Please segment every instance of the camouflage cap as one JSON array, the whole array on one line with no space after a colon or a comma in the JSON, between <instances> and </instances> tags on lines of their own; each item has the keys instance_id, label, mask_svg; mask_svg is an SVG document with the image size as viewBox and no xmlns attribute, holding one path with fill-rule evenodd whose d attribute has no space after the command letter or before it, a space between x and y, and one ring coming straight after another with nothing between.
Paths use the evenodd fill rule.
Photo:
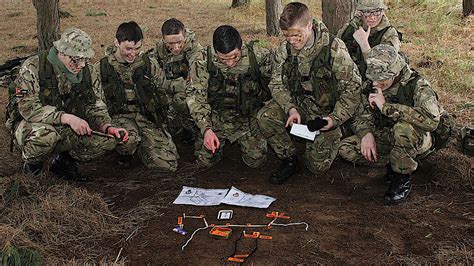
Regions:
<instances>
[{"instance_id":1,"label":"camouflage cap","mask_svg":"<svg viewBox=\"0 0 474 266\"><path fill-rule=\"evenodd\" d=\"M366 61L367 63L366 77L373 81L383 80L391 78L397 76L400 72L406 65L405 60L401 57L393 46L385 44L381 44L374 47L368 52Z\"/></svg>"},{"instance_id":2,"label":"camouflage cap","mask_svg":"<svg viewBox=\"0 0 474 266\"><path fill-rule=\"evenodd\" d=\"M88 34L81 30L76 28L67 28L62 34L60 40L54 42L54 47L60 52L64 53L65 55L84 58L91 58L94 56L94 52L92 48L92 41Z\"/></svg>"},{"instance_id":3,"label":"camouflage cap","mask_svg":"<svg viewBox=\"0 0 474 266\"><path fill-rule=\"evenodd\" d=\"M360 11L364 11L378 9L387 9L387 7L384 3L384 0L360 0L357 2L356 9L356 10Z\"/></svg>"}]
</instances>

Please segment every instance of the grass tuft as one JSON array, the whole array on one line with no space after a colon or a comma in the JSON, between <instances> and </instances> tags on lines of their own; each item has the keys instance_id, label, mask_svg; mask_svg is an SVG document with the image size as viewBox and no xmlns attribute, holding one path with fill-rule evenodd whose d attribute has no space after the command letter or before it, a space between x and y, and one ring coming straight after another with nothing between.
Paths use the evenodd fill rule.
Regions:
<instances>
[{"instance_id":1,"label":"grass tuft","mask_svg":"<svg viewBox=\"0 0 474 266\"><path fill-rule=\"evenodd\" d=\"M101 16L107 16L107 13L104 12L99 10L90 9L86 11L86 16L94 17Z\"/></svg>"}]
</instances>

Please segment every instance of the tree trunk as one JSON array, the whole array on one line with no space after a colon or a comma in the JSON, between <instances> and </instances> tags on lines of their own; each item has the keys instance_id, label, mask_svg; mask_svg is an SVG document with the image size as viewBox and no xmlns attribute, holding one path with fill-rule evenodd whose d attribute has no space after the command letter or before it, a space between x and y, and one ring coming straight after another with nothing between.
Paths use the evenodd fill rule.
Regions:
<instances>
[{"instance_id":1,"label":"tree trunk","mask_svg":"<svg viewBox=\"0 0 474 266\"><path fill-rule=\"evenodd\" d=\"M250 0L232 0L232 3L231 8L242 7L242 6L246 6L250 4Z\"/></svg>"},{"instance_id":2,"label":"tree trunk","mask_svg":"<svg viewBox=\"0 0 474 266\"><path fill-rule=\"evenodd\" d=\"M281 0L265 0L266 20L266 27L267 35L272 36L279 36L281 35L281 31L279 27L279 17L282 11L282 4Z\"/></svg>"},{"instance_id":3,"label":"tree trunk","mask_svg":"<svg viewBox=\"0 0 474 266\"><path fill-rule=\"evenodd\" d=\"M474 10L474 0L463 0L463 15L466 17L472 14Z\"/></svg>"},{"instance_id":4,"label":"tree trunk","mask_svg":"<svg viewBox=\"0 0 474 266\"><path fill-rule=\"evenodd\" d=\"M53 46L53 42L59 39L60 24L59 11L59 0L32 0L37 12L37 36L39 45L38 50L41 51L49 50Z\"/></svg>"},{"instance_id":5,"label":"tree trunk","mask_svg":"<svg viewBox=\"0 0 474 266\"><path fill-rule=\"evenodd\" d=\"M326 25L332 34L336 34L339 29L343 27L345 23L349 22L352 18L354 14L356 5L356 0L322 0L322 15L323 21Z\"/></svg>"}]
</instances>

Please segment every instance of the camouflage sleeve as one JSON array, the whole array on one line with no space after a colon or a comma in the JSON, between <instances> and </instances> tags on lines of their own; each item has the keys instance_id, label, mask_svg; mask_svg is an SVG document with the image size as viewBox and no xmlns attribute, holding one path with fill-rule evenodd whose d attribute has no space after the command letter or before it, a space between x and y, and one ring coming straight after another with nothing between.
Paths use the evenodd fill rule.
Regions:
<instances>
[{"instance_id":1,"label":"camouflage sleeve","mask_svg":"<svg viewBox=\"0 0 474 266\"><path fill-rule=\"evenodd\" d=\"M101 87L99 75L96 67L87 66L90 70L92 82L93 89L95 94L96 100L95 104L87 106L86 111L86 118L91 128L95 129L99 129L102 125L111 123L111 119L109 115L107 107L104 100L104 96L103 91Z\"/></svg>"},{"instance_id":2,"label":"camouflage sleeve","mask_svg":"<svg viewBox=\"0 0 474 266\"><path fill-rule=\"evenodd\" d=\"M149 57L151 66L151 73L152 77L150 77L159 90L163 90L164 84L166 79L164 70L161 68L156 58L157 57Z\"/></svg>"},{"instance_id":3,"label":"camouflage sleeve","mask_svg":"<svg viewBox=\"0 0 474 266\"><path fill-rule=\"evenodd\" d=\"M61 125L61 117L64 112L62 111L58 111L55 106L47 105L42 105L40 98L40 91L38 70L39 60L37 55L26 60L21 66L18 77L16 81L20 89L24 91L24 95L18 102L18 109L23 118L30 123L43 123L53 125Z\"/></svg>"},{"instance_id":4,"label":"camouflage sleeve","mask_svg":"<svg viewBox=\"0 0 474 266\"><path fill-rule=\"evenodd\" d=\"M334 126L339 126L353 116L354 116L362 101L361 88L361 78L358 69L352 60L343 41L335 37L331 47L331 55L333 59L332 69L335 75L337 82L337 90L339 97L332 112L329 117L333 118Z\"/></svg>"},{"instance_id":5,"label":"camouflage sleeve","mask_svg":"<svg viewBox=\"0 0 474 266\"><path fill-rule=\"evenodd\" d=\"M362 138L368 133L373 133L375 128L373 112L370 107L367 98L363 97L363 103L359 105L359 107L355 116L351 124L351 128L354 133L360 138Z\"/></svg>"},{"instance_id":6,"label":"camouflage sleeve","mask_svg":"<svg viewBox=\"0 0 474 266\"><path fill-rule=\"evenodd\" d=\"M196 124L200 130L203 135L205 130L212 127L211 114L211 107L207 100L207 92L208 86L209 74L207 70L207 59L205 60L198 60L194 62L191 66L190 73L190 78L186 85L186 102L190 111L190 114ZM203 58L207 57L203 54Z\"/></svg>"},{"instance_id":7,"label":"camouflage sleeve","mask_svg":"<svg viewBox=\"0 0 474 266\"><path fill-rule=\"evenodd\" d=\"M399 38L397 30L393 27L390 27L384 34L382 37L380 44L387 44L393 46L396 50L397 52L400 51L401 42Z\"/></svg>"},{"instance_id":8,"label":"camouflage sleeve","mask_svg":"<svg viewBox=\"0 0 474 266\"><path fill-rule=\"evenodd\" d=\"M186 55L187 56L186 60L187 59L190 65L196 60L205 59L201 57L202 53L200 52L204 49L196 39L193 39L191 43L191 46L189 50Z\"/></svg>"},{"instance_id":9,"label":"camouflage sleeve","mask_svg":"<svg viewBox=\"0 0 474 266\"><path fill-rule=\"evenodd\" d=\"M287 113L291 108L296 107L294 100L291 96L289 89L285 87L283 83L282 70L283 65L285 61L288 56L286 49L286 42L285 40L275 53L272 60L273 68L269 85L269 88L272 94L272 96L283 109Z\"/></svg>"},{"instance_id":10,"label":"camouflage sleeve","mask_svg":"<svg viewBox=\"0 0 474 266\"><path fill-rule=\"evenodd\" d=\"M271 78L273 66L272 59L272 55L270 50L259 45L254 45L254 52L256 56L258 65L259 65L260 71L263 77Z\"/></svg>"},{"instance_id":11,"label":"camouflage sleeve","mask_svg":"<svg viewBox=\"0 0 474 266\"><path fill-rule=\"evenodd\" d=\"M387 116L392 118L395 121L401 120L409 123L422 130L430 132L436 129L440 120L441 109L438 103L436 94L432 89L429 83L424 79L418 80L414 94L414 107L401 104L385 103L382 109L382 113Z\"/></svg>"}]
</instances>

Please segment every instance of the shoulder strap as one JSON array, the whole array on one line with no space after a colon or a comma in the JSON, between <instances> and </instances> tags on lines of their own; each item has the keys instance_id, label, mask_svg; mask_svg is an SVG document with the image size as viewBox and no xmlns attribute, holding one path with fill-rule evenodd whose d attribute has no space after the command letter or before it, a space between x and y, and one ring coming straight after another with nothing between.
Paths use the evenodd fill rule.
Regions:
<instances>
[{"instance_id":1,"label":"shoulder strap","mask_svg":"<svg viewBox=\"0 0 474 266\"><path fill-rule=\"evenodd\" d=\"M256 80L260 78L260 71L256 56L253 48L254 44L259 41L252 41L247 44L247 46L249 54L250 69L250 74L252 78L252 80Z\"/></svg>"},{"instance_id":2,"label":"shoulder strap","mask_svg":"<svg viewBox=\"0 0 474 266\"><path fill-rule=\"evenodd\" d=\"M414 91L417 83L421 78L421 76L417 72L413 70L413 72L410 78L410 79L405 86L400 87L397 94L398 102L409 106L414 106L414 98L413 100L414 95Z\"/></svg>"},{"instance_id":3,"label":"shoulder strap","mask_svg":"<svg viewBox=\"0 0 474 266\"><path fill-rule=\"evenodd\" d=\"M144 73L148 76L146 77L151 78L151 64L150 59L147 54L143 54L144 66L145 70Z\"/></svg>"},{"instance_id":4,"label":"shoulder strap","mask_svg":"<svg viewBox=\"0 0 474 266\"><path fill-rule=\"evenodd\" d=\"M47 88L51 90L56 90L57 90L58 86L56 78L52 64L47 60L48 53L47 52L43 52L39 54L39 73L38 71L39 78L40 94L40 99L43 104L46 103L46 97L42 91ZM55 92L51 91L51 94Z\"/></svg>"}]
</instances>

